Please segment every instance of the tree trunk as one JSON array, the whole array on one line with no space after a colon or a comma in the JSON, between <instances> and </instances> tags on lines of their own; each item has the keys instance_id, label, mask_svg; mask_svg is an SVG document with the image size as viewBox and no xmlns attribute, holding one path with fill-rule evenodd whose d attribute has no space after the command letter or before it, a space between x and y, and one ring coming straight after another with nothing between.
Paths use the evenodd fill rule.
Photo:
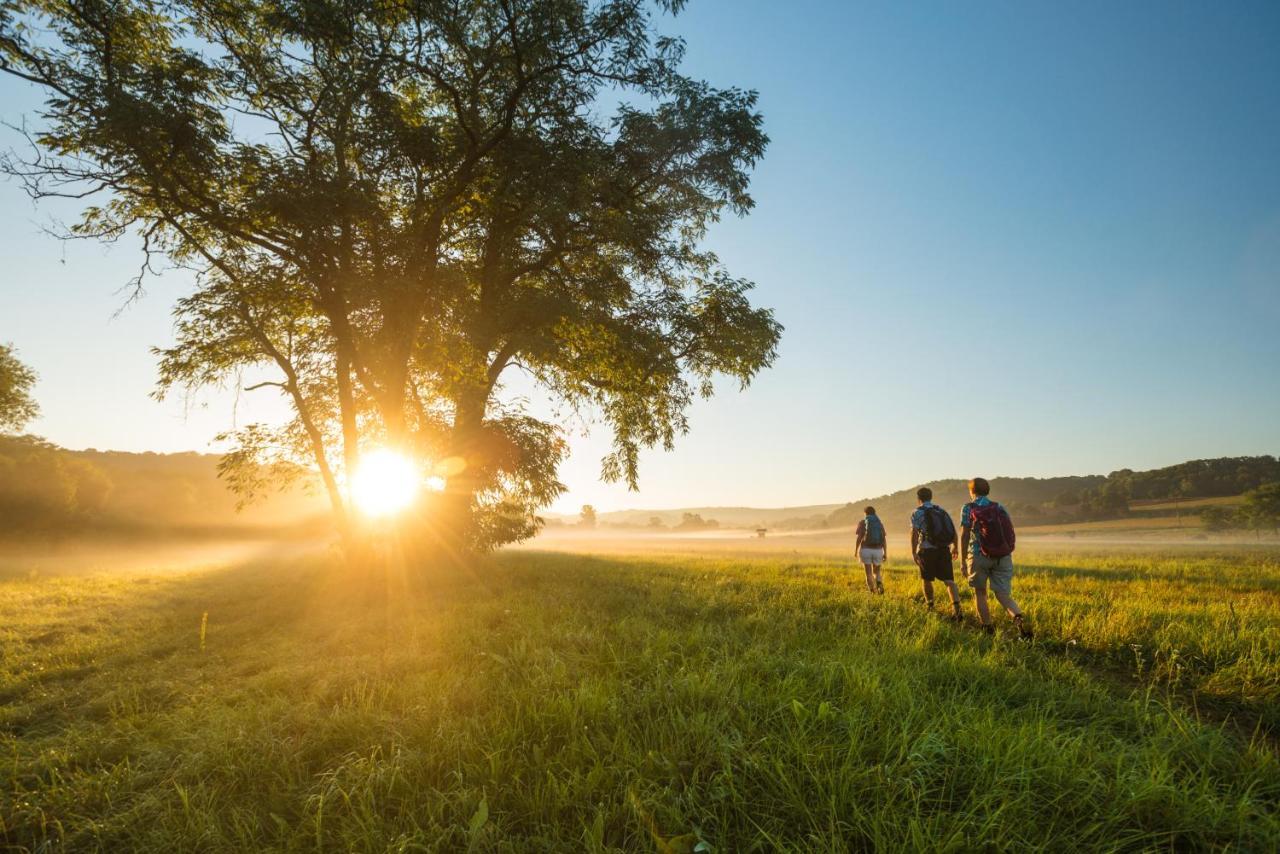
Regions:
<instances>
[{"instance_id":1,"label":"tree trunk","mask_svg":"<svg viewBox=\"0 0 1280 854\"><path fill-rule=\"evenodd\" d=\"M485 464L482 445L484 416L487 406L487 393L479 390L470 390L460 395L455 404L455 415L450 445L450 456L460 458L463 462L462 468L448 477L442 499L440 526L441 536L449 551L461 555L471 550L475 543L474 519L473 512L476 495L481 485L480 471Z\"/></svg>"}]
</instances>

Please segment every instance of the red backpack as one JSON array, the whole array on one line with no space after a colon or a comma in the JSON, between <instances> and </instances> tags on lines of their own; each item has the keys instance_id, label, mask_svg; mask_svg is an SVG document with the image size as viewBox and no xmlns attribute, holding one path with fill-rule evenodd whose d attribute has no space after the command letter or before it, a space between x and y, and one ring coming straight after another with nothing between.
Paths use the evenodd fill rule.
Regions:
<instances>
[{"instance_id":1,"label":"red backpack","mask_svg":"<svg viewBox=\"0 0 1280 854\"><path fill-rule=\"evenodd\" d=\"M970 521L979 538L979 547L982 554L990 558L999 558L1010 555L1014 552L1016 536L1012 522L1007 512L998 503L992 502L986 505L973 504L970 508Z\"/></svg>"}]
</instances>

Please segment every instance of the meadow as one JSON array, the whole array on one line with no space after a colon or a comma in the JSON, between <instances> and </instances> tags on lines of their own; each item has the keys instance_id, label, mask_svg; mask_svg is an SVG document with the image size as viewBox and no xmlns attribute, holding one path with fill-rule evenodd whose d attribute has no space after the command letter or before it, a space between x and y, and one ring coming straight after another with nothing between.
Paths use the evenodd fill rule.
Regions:
<instances>
[{"instance_id":1,"label":"meadow","mask_svg":"<svg viewBox=\"0 0 1280 854\"><path fill-rule=\"evenodd\" d=\"M889 565L886 597L866 594L845 550L821 541L718 541L643 548L580 543L576 551L507 550L464 571L351 574L326 553L244 556L195 568L135 562L81 572L49 562L0 561L0 842L10 850L397 851L1105 850L1280 849L1280 550L1269 547L1020 547L1015 592L1035 621L1036 641L1019 642L1005 620L994 639L977 632L966 594L967 624L955 627L917 602L914 569L899 557Z\"/></svg>"}]
</instances>

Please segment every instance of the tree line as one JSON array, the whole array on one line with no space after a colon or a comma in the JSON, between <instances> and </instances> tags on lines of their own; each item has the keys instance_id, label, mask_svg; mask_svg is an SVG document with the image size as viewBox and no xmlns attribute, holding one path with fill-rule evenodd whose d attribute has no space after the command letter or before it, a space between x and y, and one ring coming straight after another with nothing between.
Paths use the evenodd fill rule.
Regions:
<instances>
[{"instance_id":1,"label":"tree line","mask_svg":"<svg viewBox=\"0 0 1280 854\"><path fill-rule=\"evenodd\" d=\"M1200 512L1201 523L1210 531L1248 530L1259 531L1280 529L1280 481L1262 485L1246 493L1241 504L1235 507L1209 506Z\"/></svg>"},{"instance_id":2,"label":"tree line","mask_svg":"<svg viewBox=\"0 0 1280 854\"><path fill-rule=\"evenodd\" d=\"M992 478L992 492L1018 517L1039 525L1118 519L1145 512L1135 502L1172 502L1177 513L1177 504L1187 500L1240 496L1280 482L1280 460L1270 455L1196 460L1149 471L1118 470L1105 476L1046 478ZM914 488L845 505L827 515L783 521L774 527L796 529L851 527L862 518L862 507L872 503L885 519L909 514L916 507ZM958 478L927 483L934 492L936 502L948 507L958 507L968 500L967 482ZM1230 516L1226 522L1235 527L1252 527L1264 516ZM1218 510L1208 516L1216 526L1222 524Z\"/></svg>"},{"instance_id":3,"label":"tree line","mask_svg":"<svg viewBox=\"0 0 1280 854\"><path fill-rule=\"evenodd\" d=\"M192 453L165 454L67 450L33 436L0 435L0 537L57 537L106 533L144 535L166 532L244 533L256 529L288 529L309 524L318 514L323 518L324 506L318 497L296 488L265 500L242 514L238 500L217 477L218 456Z\"/></svg>"}]
</instances>

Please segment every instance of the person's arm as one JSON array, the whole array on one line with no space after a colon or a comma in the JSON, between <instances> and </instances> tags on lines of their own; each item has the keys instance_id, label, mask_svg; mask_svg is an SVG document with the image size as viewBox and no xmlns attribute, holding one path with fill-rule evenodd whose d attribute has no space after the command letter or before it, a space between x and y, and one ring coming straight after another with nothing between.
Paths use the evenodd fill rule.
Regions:
<instances>
[{"instance_id":1,"label":"person's arm","mask_svg":"<svg viewBox=\"0 0 1280 854\"><path fill-rule=\"evenodd\" d=\"M966 525L962 527L960 554L962 568L967 568L969 557L969 546L971 534L971 530L970 526Z\"/></svg>"},{"instance_id":2,"label":"person's arm","mask_svg":"<svg viewBox=\"0 0 1280 854\"><path fill-rule=\"evenodd\" d=\"M865 527L865 522L860 522L856 529L855 553L860 552L865 535L866 525Z\"/></svg>"},{"instance_id":3,"label":"person's arm","mask_svg":"<svg viewBox=\"0 0 1280 854\"><path fill-rule=\"evenodd\" d=\"M913 526L912 530L911 549L911 555L913 560L917 565L920 564L919 548L920 532Z\"/></svg>"}]
</instances>

